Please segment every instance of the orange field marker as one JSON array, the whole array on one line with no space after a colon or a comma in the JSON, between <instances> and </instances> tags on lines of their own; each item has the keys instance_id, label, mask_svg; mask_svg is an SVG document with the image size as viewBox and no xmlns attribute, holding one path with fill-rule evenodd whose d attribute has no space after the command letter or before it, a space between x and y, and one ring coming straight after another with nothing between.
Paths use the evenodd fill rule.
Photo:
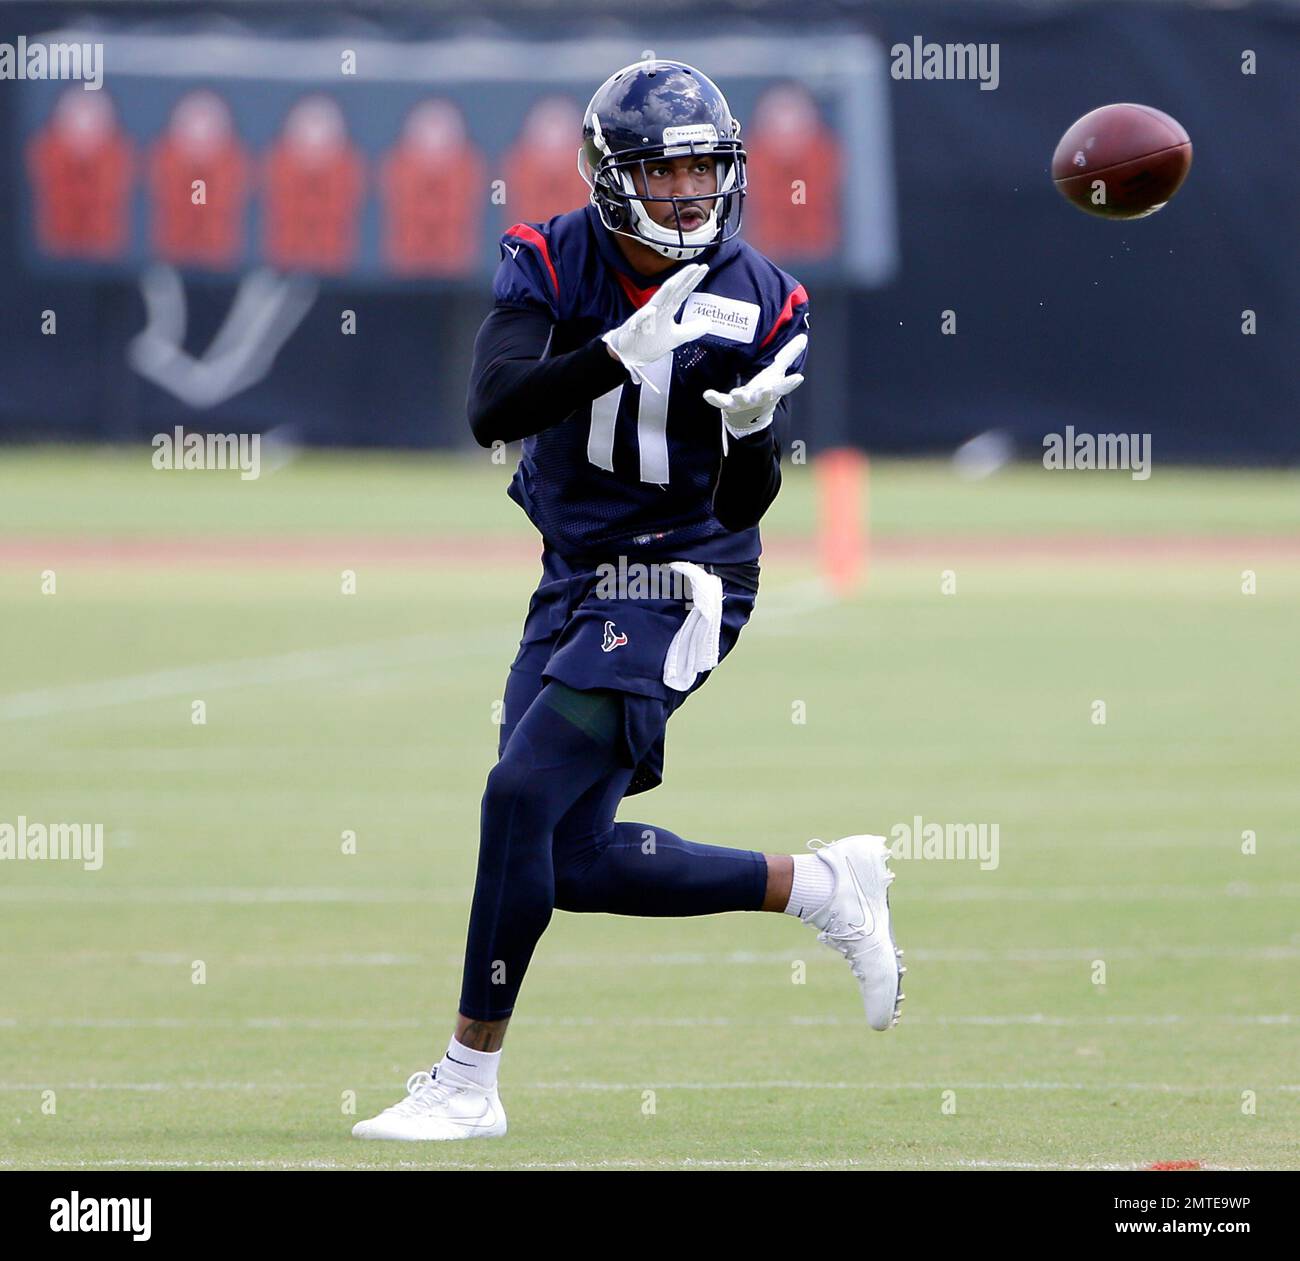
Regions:
<instances>
[{"instance_id":1,"label":"orange field marker","mask_svg":"<svg viewBox=\"0 0 1300 1261\"><path fill-rule=\"evenodd\" d=\"M840 596L849 597L866 584L869 556L869 529L867 512L868 458L854 448L835 448L819 456L814 463L818 492L818 538L822 569L833 590Z\"/></svg>"}]
</instances>

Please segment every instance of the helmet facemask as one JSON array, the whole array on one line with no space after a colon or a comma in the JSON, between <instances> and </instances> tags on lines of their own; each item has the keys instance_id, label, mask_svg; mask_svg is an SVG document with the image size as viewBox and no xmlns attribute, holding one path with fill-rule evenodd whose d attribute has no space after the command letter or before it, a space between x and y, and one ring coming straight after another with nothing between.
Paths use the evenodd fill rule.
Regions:
<instances>
[{"instance_id":1,"label":"helmet facemask","mask_svg":"<svg viewBox=\"0 0 1300 1261\"><path fill-rule=\"evenodd\" d=\"M579 171L591 189L591 200L607 230L643 243L675 262L692 258L704 250L731 238L739 231L745 189L745 153L738 138L739 124L732 122L733 136L720 139L713 125L701 124L665 129L665 144L614 153L609 150L595 117L594 134L579 152ZM716 191L685 196L650 196L650 183L647 166L656 161L697 155L707 155L715 159ZM708 206L706 222L690 230L681 223L681 208L687 204ZM651 204L672 204L673 224L658 223L646 209ZM645 194L638 193L632 171L639 170Z\"/></svg>"}]
</instances>

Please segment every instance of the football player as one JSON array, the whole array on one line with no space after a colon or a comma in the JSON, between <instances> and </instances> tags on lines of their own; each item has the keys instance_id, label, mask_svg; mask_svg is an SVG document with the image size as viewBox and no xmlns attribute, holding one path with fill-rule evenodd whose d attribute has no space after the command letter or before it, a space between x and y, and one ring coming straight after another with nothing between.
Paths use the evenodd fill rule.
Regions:
<instances>
[{"instance_id":1,"label":"football player","mask_svg":"<svg viewBox=\"0 0 1300 1261\"><path fill-rule=\"evenodd\" d=\"M503 235L492 309L477 337L468 398L469 423L482 446L522 440L522 456L509 491L543 536L542 572L506 686L498 754L482 801L480 850L455 1033L441 1062L408 1080L406 1099L354 1128L357 1137L420 1140L496 1136L507 1130L496 1083L502 1043L530 958L554 910L670 917L757 910L797 915L851 963L871 1027L882 1031L897 1022L902 968L891 933L885 841L876 836L851 836L802 855L775 855L685 840L659 825L614 821L620 800L660 783L667 719L735 646L758 592L759 521L779 490L778 416L803 378L809 307L805 288L737 237L747 178L740 129L719 89L701 72L680 62L649 60L618 70L598 89L586 110L579 164L591 190L589 205L538 224L516 224Z\"/></svg>"}]
</instances>

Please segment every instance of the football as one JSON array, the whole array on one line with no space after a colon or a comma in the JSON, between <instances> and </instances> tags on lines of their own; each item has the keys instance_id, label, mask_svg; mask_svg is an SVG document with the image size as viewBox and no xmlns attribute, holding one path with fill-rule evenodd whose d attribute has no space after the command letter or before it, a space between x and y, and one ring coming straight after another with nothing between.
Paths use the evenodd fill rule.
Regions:
<instances>
[{"instance_id":1,"label":"football","mask_svg":"<svg viewBox=\"0 0 1300 1261\"><path fill-rule=\"evenodd\" d=\"M1121 103L1099 107L1080 118L1064 133L1053 155L1051 174L1056 187L1066 199L1084 212L1110 219L1132 219L1147 216L1162 208L1181 186L1191 166L1192 146L1188 133L1177 120L1159 110L1144 105Z\"/></svg>"}]
</instances>

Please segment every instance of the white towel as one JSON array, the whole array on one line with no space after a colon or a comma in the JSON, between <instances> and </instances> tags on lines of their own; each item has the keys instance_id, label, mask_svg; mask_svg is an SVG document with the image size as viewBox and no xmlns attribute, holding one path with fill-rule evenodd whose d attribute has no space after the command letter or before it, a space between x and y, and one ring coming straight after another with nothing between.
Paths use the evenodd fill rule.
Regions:
<instances>
[{"instance_id":1,"label":"white towel","mask_svg":"<svg viewBox=\"0 0 1300 1261\"><path fill-rule=\"evenodd\" d=\"M670 562L670 569L683 575L690 587L692 608L670 645L665 660L663 679L666 686L678 691L687 691L693 686L698 675L717 666L719 659L723 598L722 579L691 562Z\"/></svg>"}]
</instances>

